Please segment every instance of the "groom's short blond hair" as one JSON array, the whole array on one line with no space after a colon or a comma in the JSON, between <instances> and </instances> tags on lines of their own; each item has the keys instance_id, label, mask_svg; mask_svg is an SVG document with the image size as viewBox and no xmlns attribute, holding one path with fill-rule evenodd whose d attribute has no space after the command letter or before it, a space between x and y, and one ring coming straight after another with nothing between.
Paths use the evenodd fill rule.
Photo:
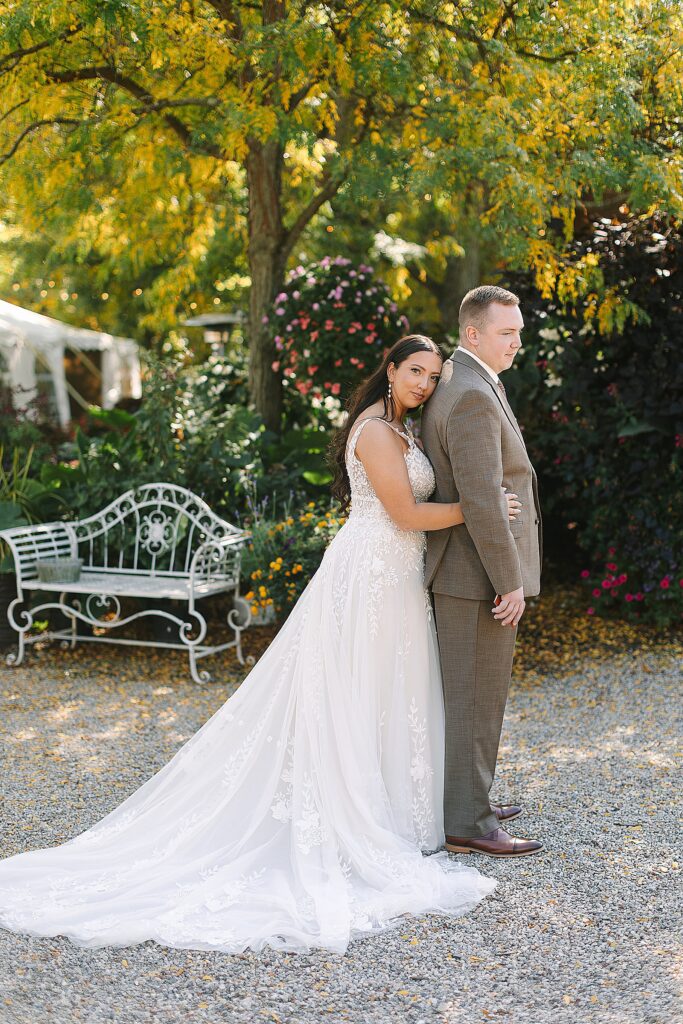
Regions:
<instances>
[{"instance_id":1,"label":"groom's short blond hair","mask_svg":"<svg viewBox=\"0 0 683 1024\"><path fill-rule=\"evenodd\" d=\"M460 306L459 315L459 336L464 337L467 326L471 325L481 330L488 320L487 314L489 306L494 303L511 306L518 306L520 301L518 296L506 289L492 285L483 285L470 290L464 297Z\"/></svg>"}]
</instances>

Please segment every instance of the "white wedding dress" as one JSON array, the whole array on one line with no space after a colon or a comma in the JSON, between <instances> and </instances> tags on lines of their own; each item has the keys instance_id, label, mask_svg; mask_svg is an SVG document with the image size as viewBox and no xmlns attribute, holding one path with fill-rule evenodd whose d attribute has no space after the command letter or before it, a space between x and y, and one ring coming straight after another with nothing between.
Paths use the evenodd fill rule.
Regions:
<instances>
[{"instance_id":1,"label":"white wedding dress","mask_svg":"<svg viewBox=\"0 0 683 1024\"><path fill-rule=\"evenodd\" d=\"M23 853L0 861L0 926L35 936L64 935L82 947L125 946L151 939L165 946L235 952L269 946L298 952L321 946L343 953L351 939L396 925L403 914L463 914L494 889L496 883L442 853L423 856L443 844L443 706L435 633L423 580L423 533L400 531L388 517L354 452L364 421L355 426L346 456L352 488L352 511L280 632L239 688L162 769L93 827L60 846ZM415 499L426 500L435 486L431 464L409 436L405 458Z\"/></svg>"}]
</instances>

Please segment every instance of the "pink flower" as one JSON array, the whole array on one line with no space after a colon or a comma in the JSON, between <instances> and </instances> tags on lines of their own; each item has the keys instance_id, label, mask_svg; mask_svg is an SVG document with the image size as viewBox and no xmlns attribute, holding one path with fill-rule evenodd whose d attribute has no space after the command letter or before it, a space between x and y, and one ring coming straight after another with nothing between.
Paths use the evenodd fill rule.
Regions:
<instances>
[{"instance_id":1,"label":"pink flower","mask_svg":"<svg viewBox=\"0 0 683 1024\"><path fill-rule=\"evenodd\" d=\"M271 367L274 372L278 372L280 368L280 362L276 360L272 362Z\"/></svg>"},{"instance_id":2,"label":"pink flower","mask_svg":"<svg viewBox=\"0 0 683 1024\"><path fill-rule=\"evenodd\" d=\"M312 309L315 311L319 311L320 307L319 303L313 303L312 305Z\"/></svg>"},{"instance_id":3,"label":"pink flower","mask_svg":"<svg viewBox=\"0 0 683 1024\"><path fill-rule=\"evenodd\" d=\"M595 609L593 607L589 607L587 610L587 614L589 615L593 615L595 613Z\"/></svg>"},{"instance_id":4,"label":"pink flower","mask_svg":"<svg viewBox=\"0 0 683 1024\"><path fill-rule=\"evenodd\" d=\"M663 589L668 589L670 585L670 580L666 577L660 581L660 588Z\"/></svg>"},{"instance_id":5,"label":"pink flower","mask_svg":"<svg viewBox=\"0 0 683 1024\"><path fill-rule=\"evenodd\" d=\"M632 602L634 599L634 595L630 593L626 593L625 596L625 600L628 602Z\"/></svg>"},{"instance_id":6,"label":"pink flower","mask_svg":"<svg viewBox=\"0 0 683 1024\"><path fill-rule=\"evenodd\" d=\"M617 582L618 584L622 584L627 581L628 578L626 573L623 573L618 577Z\"/></svg>"},{"instance_id":7,"label":"pink flower","mask_svg":"<svg viewBox=\"0 0 683 1024\"><path fill-rule=\"evenodd\" d=\"M609 589L611 586L611 581L608 579L604 579L601 584L603 589Z\"/></svg>"},{"instance_id":8,"label":"pink flower","mask_svg":"<svg viewBox=\"0 0 683 1024\"><path fill-rule=\"evenodd\" d=\"M280 306L275 309L275 311L276 315L280 316L284 314L285 312L285 308Z\"/></svg>"},{"instance_id":9,"label":"pink flower","mask_svg":"<svg viewBox=\"0 0 683 1024\"><path fill-rule=\"evenodd\" d=\"M339 395L341 390L341 387L339 383L334 383L331 390L333 395Z\"/></svg>"},{"instance_id":10,"label":"pink flower","mask_svg":"<svg viewBox=\"0 0 683 1024\"><path fill-rule=\"evenodd\" d=\"M334 364L336 368L337 367L341 366L343 362L342 358L335 360Z\"/></svg>"},{"instance_id":11,"label":"pink flower","mask_svg":"<svg viewBox=\"0 0 683 1024\"><path fill-rule=\"evenodd\" d=\"M636 601L642 601L644 598L644 593L640 592L637 592L635 596Z\"/></svg>"},{"instance_id":12,"label":"pink flower","mask_svg":"<svg viewBox=\"0 0 683 1024\"><path fill-rule=\"evenodd\" d=\"M357 365L358 365L358 369L364 369L365 367L365 366L364 362L359 361Z\"/></svg>"},{"instance_id":13,"label":"pink flower","mask_svg":"<svg viewBox=\"0 0 683 1024\"><path fill-rule=\"evenodd\" d=\"M598 598L600 597L602 592L600 589L597 588L592 591L592 596L596 597L594 598Z\"/></svg>"},{"instance_id":14,"label":"pink flower","mask_svg":"<svg viewBox=\"0 0 683 1024\"><path fill-rule=\"evenodd\" d=\"M606 568L611 572L613 572L617 570L617 565L614 563L607 563Z\"/></svg>"},{"instance_id":15,"label":"pink flower","mask_svg":"<svg viewBox=\"0 0 683 1024\"><path fill-rule=\"evenodd\" d=\"M324 324L324 329L328 331L332 330L334 327L334 323L331 319L327 319Z\"/></svg>"},{"instance_id":16,"label":"pink flower","mask_svg":"<svg viewBox=\"0 0 683 1024\"><path fill-rule=\"evenodd\" d=\"M589 578L590 574L589 570L585 569L581 571L581 578L585 579Z\"/></svg>"},{"instance_id":17,"label":"pink flower","mask_svg":"<svg viewBox=\"0 0 683 1024\"><path fill-rule=\"evenodd\" d=\"M316 365L313 365L309 366L308 371L309 376L313 376L317 371L320 368Z\"/></svg>"}]
</instances>

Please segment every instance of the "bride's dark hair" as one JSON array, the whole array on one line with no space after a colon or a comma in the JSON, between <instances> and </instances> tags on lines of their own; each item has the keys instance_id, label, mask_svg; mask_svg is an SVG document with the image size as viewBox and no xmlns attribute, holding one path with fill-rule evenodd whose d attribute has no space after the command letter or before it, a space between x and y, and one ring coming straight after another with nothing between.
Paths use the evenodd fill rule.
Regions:
<instances>
[{"instance_id":1,"label":"bride's dark hair","mask_svg":"<svg viewBox=\"0 0 683 1024\"><path fill-rule=\"evenodd\" d=\"M387 371L391 362L397 367L410 356L419 351L432 351L443 360L444 356L438 345L427 336L412 334L400 338L385 354L381 364L371 376L357 387L350 397L346 406L347 416L344 426L337 430L330 445L329 456L334 476L332 487L332 494L340 503L342 512L347 512L350 502L350 482L346 466L346 448L351 429L361 413L381 399L383 403L383 418L391 420L395 413L393 398L389 396Z\"/></svg>"}]
</instances>

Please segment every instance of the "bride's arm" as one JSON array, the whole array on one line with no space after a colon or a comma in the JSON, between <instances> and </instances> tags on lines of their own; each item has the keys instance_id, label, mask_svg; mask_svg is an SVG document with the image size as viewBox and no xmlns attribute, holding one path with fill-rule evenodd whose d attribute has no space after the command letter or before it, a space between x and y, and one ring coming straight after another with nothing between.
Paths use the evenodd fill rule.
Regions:
<instances>
[{"instance_id":1,"label":"bride's arm","mask_svg":"<svg viewBox=\"0 0 683 1024\"><path fill-rule=\"evenodd\" d=\"M425 531L443 529L463 523L464 519L459 503L416 502L411 488L401 439L394 431L378 421L373 421L366 424L356 444L356 455L362 462L372 487L392 520L400 529ZM508 495L511 519L519 505L515 495Z\"/></svg>"}]
</instances>

